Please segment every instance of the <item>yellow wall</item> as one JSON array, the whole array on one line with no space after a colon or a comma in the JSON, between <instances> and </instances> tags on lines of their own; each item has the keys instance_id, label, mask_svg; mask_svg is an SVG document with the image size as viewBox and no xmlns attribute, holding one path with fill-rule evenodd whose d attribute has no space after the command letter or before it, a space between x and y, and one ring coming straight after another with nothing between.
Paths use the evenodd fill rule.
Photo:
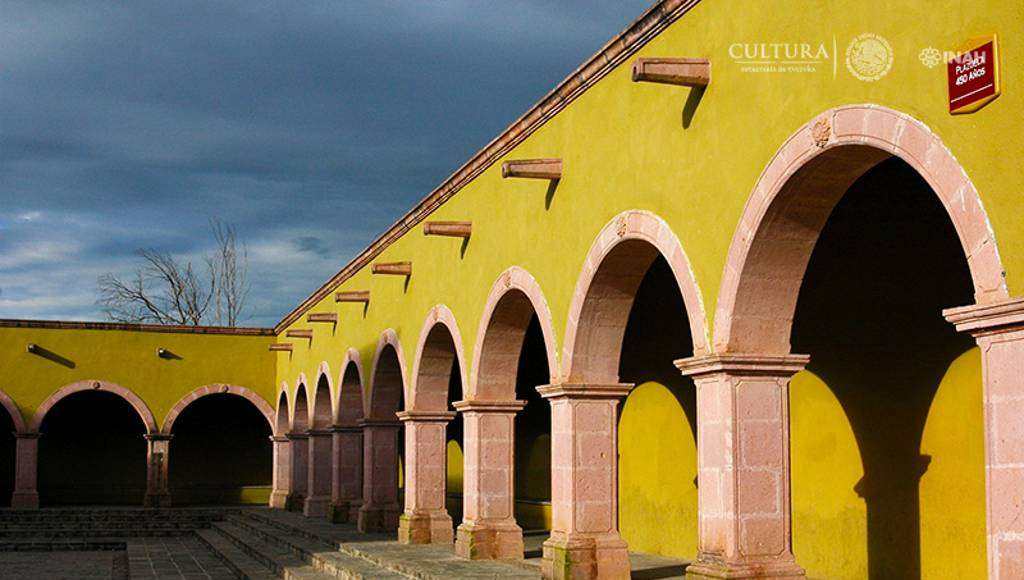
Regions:
<instances>
[{"instance_id":1,"label":"yellow wall","mask_svg":"<svg viewBox=\"0 0 1024 580\"><path fill-rule=\"evenodd\" d=\"M689 88L631 83L628 60L514 149L506 158L562 157L565 174L552 192L545 181L502 179L497 162L432 214L431 220L472 220L473 237L464 248L460 240L424 236L419 225L385 250L377 261L411 260L414 272L409 282L360 270L337 289L371 291L370 307L335 304L330 296L308 311L340 313L339 326L315 325L313 342L295 341L295 354L277 356L277 378L294 386L300 372L313 376L323 360L335 371L348 347L359 349L368 375L380 333L392 327L402 341L406 373L411 373L419 331L432 306L445 303L459 322L467 368L471 364L485 300L499 273L516 264L535 276L551 310L559 358L575 281L596 234L617 214L630 209L646 209L665 219L682 243L701 291L710 333L726 257L736 224L759 175L786 138L826 108L869 102L902 111L923 122L944 141L979 191L997 241L1011 295L1024 295L1024 231L1019 218L1024 175L1017 167L1024 154L1022 123L1024 72L1024 5L1018 2L931 2L926 8L876 0L822 0L801 2L703 2L639 51L638 56L708 56L713 64L712 83L695 108ZM851 489L860 474L856 442L827 386L810 375L801 375L794 384L794 510L798 556L814 573L863 578L866 556L846 543L865 544L865 506ZM636 546L672 554L693 555L691 531L664 542L654 539L667 519L657 518L642 526L643 502L658 502L679 522L692 513L691 465L672 465L687 478L659 489L640 488L640 478L670 456L688 457L689 448L656 448L644 466L642 448L654 433L629 418L659 396L652 386L625 405L622 485L637 492L623 496L623 530ZM974 115L948 115L944 70L922 66L917 53L927 46L951 51L968 37L1000 32L1005 95ZM834 78L831 63L815 74L757 74L744 72L728 55L730 43L823 42L838 59ZM887 77L871 83L856 79L845 69L845 50L851 38L868 31L889 39L896 59ZM952 424L941 414L930 419L926 445L943 447L934 456L950 457L932 469L977 469L978 454L958 459L950 454L954 441L936 435ZM922 483L923 523L956 497L931 471ZM647 414L652 423L684 431L678 412L664 408ZM976 531L984 504L971 497L963 525ZM945 546L929 530L922 538L923 556L929 560ZM967 426L979 437L981 414L973 414ZM981 470L972 472L974 488L981 484ZM309 328L302 317L287 328ZM949 390L968 395L944 385L937 408Z\"/></svg>"},{"instance_id":2,"label":"yellow wall","mask_svg":"<svg viewBox=\"0 0 1024 580\"><path fill-rule=\"evenodd\" d=\"M167 413L180 398L197 388L208 384L221 383L243 386L257 393L274 406L273 354L266 351L272 336L215 335L107 330L10 328L0 328L0 368L5 369L0 386L17 404L27 425L39 405L60 387L82 380L103 380L113 382L134 392L147 404L159 426ZM27 343L34 343L72 362L73 368L25 351ZM157 356L157 348L165 348L181 359L165 359Z\"/></svg>"},{"instance_id":3,"label":"yellow wall","mask_svg":"<svg viewBox=\"0 0 1024 580\"><path fill-rule=\"evenodd\" d=\"M626 399L619 423L619 528L631 550L692 559L697 554L697 456L692 427L680 403L668 388L656 382L647 382L636 387Z\"/></svg>"}]
</instances>

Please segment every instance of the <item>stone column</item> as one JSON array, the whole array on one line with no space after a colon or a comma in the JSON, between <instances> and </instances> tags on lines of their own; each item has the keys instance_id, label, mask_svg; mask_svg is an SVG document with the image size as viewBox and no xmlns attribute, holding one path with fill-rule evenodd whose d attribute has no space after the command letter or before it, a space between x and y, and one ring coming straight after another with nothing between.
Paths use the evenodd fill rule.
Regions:
<instances>
[{"instance_id":1,"label":"stone column","mask_svg":"<svg viewBox=\"0 0 1024 580\"><path fill-rule=\"evenodd\" d=\"M631 576L627 547L618 530L618 496L617 405L633 387L628 384L563 384L540 386L536 390L550 402L552 411L551 449L552 455L552 534L543 546L542 574L544 578L565 579L619 578L627 579Z\"/></svg>"},{"instance_id":2,"label":"stone column","mask_svg":"<svg viewBox=\"0 0 1024 580\"><path fill-rule=\"evenodd\" d=\"M147 441L147 482L144 500L144 507L171 507L171 497L168 486L169 446L173 435L155 433L143 435Z\"/></svg>"},{"instance_id":3,"label":"stone column","mask_svg":"<svg viewBox=\"0 0 1024 580\"><path fill-rule=\"evenodd\" d=\"M357 528L362 532L378 532L393 531L397 529L400 510L398 499L398 433L401 427L397 420L381 420L367 419L359 422L363 429L363 503L358 513Z\"/></svg>"},{"instance_id":4,"label":"stone column","mask_svg":"<svg viewBox=\"0 0 1024 580\"><path fill-rule=\"evenodd\" d=\"M464 518L457 531L455 550L459 556L472 559L523 559L523 530L517 525L514 514L514 415L525 406L525 401L458 401L453 406L463 414L465 456L464 479Z\"/></svg>"},{"instance_id":5,"label":"stone column","mask_svg":"<svg viewBox=\"0 0 1024 580\"><path fill-rule=\"evenodd\" d=\"M332 431L332 520L336 522L357 522L359 510L362 504L363 473L363 443L362 428L357 426L333 426Z\"/></svg>"},{"instance_id":6,"label":"stone column","mask_svg":"<svg viewBox=\"0 0 1024 580\"><path fill-rule=\"evenodd\" d=\"M984 407L988 573L990 579L1006 580L1024 577L1024 439L1024 297L993 304L970 306L945 310L944 315L959 331L971 333L976 339L982 353Z\"/></svg>"},{"instance_id":7,"label":"stone column","mask_svg":"<svg viewBox=\"0 0 1024 580\"><path fill-rule=\"evenodd\" d=\"M788 386L792 376L804 368L810 357L802 355L769 355L728 353L683 359L675 362L683 374L694 378L697 392L698 466L698 518L699 540L697 560L686 570L689 578L804 578L804 572L796 563L792 552L789 439L790 435Z\"/></svg>"},{"instance_id":8,"label":"stone column","mask_svg":"<svg viewBox=\"0 0 1024 580\"><path fill-rule=\"evenodd\" d=\"M332 466L332 433L328 430L309 430L308 451L307 494L303 507L303 513L308 517L326 517L331 504Z\"/></svg>"},{"instance_id":9,"label":"stone column","mask_svg":"<svg viewBox=\"0 0 1024 580\"><path fill-rule=\"evenodd\" d=\"M290 472L291 464L289 439L284 436L270 436L273 447L273 486L269 506L278 509L286 509L290 486Z\"/></svg>"},{"instance_id":10,"label":"stone column","mask_svg":"<svg viewBox=\"0 0 1024 580\"><path fill-rule=\"evenodd\" d=\"M398 540L405 544L452 544L454 537L453 522L446 508L446 425L456 414L452 412L426 412L408 411L397 414L405 426L405 509L400 518Z\"/></svg>"},{"instance_id":11,"label":"stone column","mask_svg":"<svg viewBox=\"0 0 1024 580\"><path fill-rule=\"evenodd\" d=\"M15 509L37 509L39 505L39 498L37 488L38 440L41 434L36 432L15 433L16 441L16 452L14 489L11 500L11 507Z\"/></svg>"},{"instance_id":12,"label":"stone column","mask_svg":"<svg viewBox=\"0 0 1024 580\"><path fill-rule=\"evenodd\" d=\"M307 492L308 478L308 433L302 432L290 432L285 435L289 442L290 452L289 457L290 461L288 495L286 502L286 509L290 511L302 511Z\"/></svg>"}]
</instances>

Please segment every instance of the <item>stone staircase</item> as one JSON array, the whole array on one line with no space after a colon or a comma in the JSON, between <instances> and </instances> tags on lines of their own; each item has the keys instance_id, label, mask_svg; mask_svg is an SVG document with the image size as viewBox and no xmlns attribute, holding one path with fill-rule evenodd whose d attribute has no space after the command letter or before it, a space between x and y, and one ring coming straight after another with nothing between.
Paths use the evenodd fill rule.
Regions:
<instances>
[{"instance_id":1,"label":"stone staircase","mask_svg":"<svg viewBox=\"0 0 1024 580\"><path fill-rule=\"evenodd\" d=\"M226 516L224 521L213 523L211 527L197 532L202 541L215 552L242 578L283 578L290 580L379 578L384 579L418 578L423 579L476 578L539 578L539 570L533 566L502 562L468 561L455 557L450 546L405 546L393 541L393 535L359 534L352 525L328 523L322 520L308 519L298 514L265 509L249 509Z\"/></svg>"}]
</instances>

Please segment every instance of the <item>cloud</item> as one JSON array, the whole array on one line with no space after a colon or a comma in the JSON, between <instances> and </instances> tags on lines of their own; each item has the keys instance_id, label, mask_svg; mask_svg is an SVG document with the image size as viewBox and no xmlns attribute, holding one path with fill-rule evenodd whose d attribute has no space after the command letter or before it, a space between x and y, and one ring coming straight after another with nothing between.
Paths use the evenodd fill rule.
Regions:
<instances>
[{"instance_id":1,"label":"cloud","mask_svg":"<svg viewBox=\"0 0 1024 580\"><path fill-rule=\"evenodd\" d=\"M348 2L227 1L73 3L7 0L0 31L0 317L103 317L87 298L96 274L130 270L136 248L147 247L182 255L200 255L210 247L209 220L216 217L234 223L250 249L255 324L271 325L337 270L374 237L647 7L649 0L594 3L581 0ZM337 221L355 215L347 228L337 228Z\"/></svg>"}]
</instances>

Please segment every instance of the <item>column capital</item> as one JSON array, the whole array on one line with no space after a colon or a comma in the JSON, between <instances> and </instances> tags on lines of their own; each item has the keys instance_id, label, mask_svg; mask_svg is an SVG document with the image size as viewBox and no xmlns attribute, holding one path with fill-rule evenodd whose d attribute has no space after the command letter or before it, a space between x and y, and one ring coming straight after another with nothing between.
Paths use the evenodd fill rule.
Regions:
<instances>
[{"instance_id":1,"label":"column capital","mask_svg":"<svg viewBox=\"0 0 1024 580\"><path fill-rule=\"evenodd\" d=\"M722 353L692 357L676 360L674 363L684 376L697 377L722 373L752 376L760 375L779 376L791 376L804 369L810 359L809 355L793 354L787 354L781 355L771 354Z\"/></svg>"},{"instance_id":2,"label":"column capital","mask_svg":"<svg viewBox=\"0 0 1024 580\"><path fill-rule=\"evenodd\" d=\"M289 437L282 435L273 435L267 438L269 439L269 440L276 443L283 443L289 441Z\"/></svg>"},{"instance_id":3,"label":"column capital","mask_svg":"<svg viewBox=\"0 0 1024 580\"><path fill-rule=\"evenodd\" d=\"M157 433L148 433L143 435L147 441L169 441L173 438L173 434Z\"/></svg>"},{"instance_id":4,"label":"column capital","mask_svg":"<svg viewBox=\"0 0 1024 580\"><path fill-rule=\"evenodd\" d=\"M519 411L526 405L526 401L522 400L489 401L483 400L463 400L452 403L453 407L459 412L498 413L514 413Z\"/></svg>"},{"instance_id":5,"label":"column capital","mask_svg":"<svg viewBox=\"0 0 1024 580\"><path fill-rule=\"evenodd\" d=\"M337 425L333 425L328 429L333 433L361 433L363 428L358 425L339 425L335 424Z\"/></svg>"},{"instance_id":6,"label":"column capital","mask_svg":"<svg viewBox=\"0 0 1024 580\"><path fill-rule=\"evenodd\" d=\"M309 436L316 437L328 436L332 434L331 428L326 428L324 429L310 429L306 432Z\"/></svg>"},{"instance_id":7,"label":"column capital","mask_svg":"<svg viewBox=\"0 0 1024 580\"><path fill-rule=\"evenodd\" d=\"M968 332L975 336L984 336L1024 330L1024 298L1015 298L991 304L977 304L943 310L943 315L947 321L954 325L959 332Z\"/></svg>"},{"instance_id":8,"label":"column capital","mask_svg":"<svg viewBox=\"0 0 1024 580\"><path fill-rule=\"evenodd\" d=\"M13 436L17 439L38 439L43 434L40 432L15 432Z\"/></svg>"},{"instance_id":9,"label":"column capital","mask_svg":"<svg viewBox=\"0 0 1024 580\"><path fill-rule=\"evenodd\" d=\"M289 440L304 440L309 438L308 432L288 432L283 436Z\"/></svg>"},{"instance_id":10,"label":"column capital","mask_svg":"<svg viewBox=\"0 0 1024 580\"><path fill-rule=\"evenodd\" d=\"M368 418L359 420L357 424L360 427L377 427L388 428L386 427L401 428L401 423L395 419L380 419Z\"/></svg>"},{"instance_id":11,"label":"column capital","mask_svg":"<svg viewBox=\"0 0 1024 580\"><path fill-rule=\"evenodd\" d=\"M576 399L621 399L627 396L635 385L631 383L607 383L603 384L591 383L562 383L558 384L542 385L536 387L537 392L545 399L557 399L561 398Z\"/></svg>"},{"instance_id":12,"label":"column capital","mask_svg":"<svg viewBox=\"0 0 1024 580\"><path fill-rule=\"evenodd\" d=\"M397 413L398 419L402 422L440 422L447 423L455 417L457 413L450 411L429 411L409 410Z\"/></svg>"}]
</instances>

